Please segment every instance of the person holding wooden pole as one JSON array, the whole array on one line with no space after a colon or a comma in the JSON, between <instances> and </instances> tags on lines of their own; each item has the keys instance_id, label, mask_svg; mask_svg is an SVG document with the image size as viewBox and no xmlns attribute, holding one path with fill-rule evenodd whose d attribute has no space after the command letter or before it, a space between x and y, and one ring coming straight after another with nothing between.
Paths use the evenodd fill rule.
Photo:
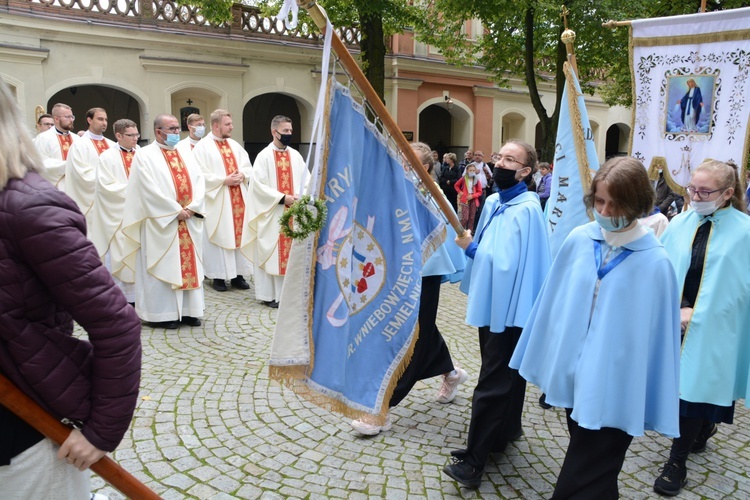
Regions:
<instances>
[{"instance_id":1,"label":"person holding wooden pole","mask_svg":"<svg viewBox=\"0 0 750 500\"><path fill-rule=\"evenodd\" d=\"M49 498L90 499L90 473L87 469L117 447L129 427L137 401L141 363L140 321L102 263L94 246L86 237L85 219L74 202L42 177L43 163L24 127L18 105L6 85L0 82L0 248L0 373L50 414L74 428L59 446L33 428L36 421L26 421L16 416L17 398L8 398L8 391L3 388L0 409L0 498ZM73 337L73 319L87 331L88 339Z\"/></svg>"}]
</instances>

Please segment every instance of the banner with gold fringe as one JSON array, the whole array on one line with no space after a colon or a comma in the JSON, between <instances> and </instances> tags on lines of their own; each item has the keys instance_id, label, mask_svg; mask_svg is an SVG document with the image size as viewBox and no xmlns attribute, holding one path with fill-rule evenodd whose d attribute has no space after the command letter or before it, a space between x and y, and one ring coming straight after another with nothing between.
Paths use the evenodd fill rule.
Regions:
<instances>
[{"instance_id":1,"label":"banner with gold fringe","mask_svg":"<svg viewBox=\"0 0 750 500\"><path fill-rule=\"evenodd\" d=\"M745 165L748 159L750 108L750 7L707 13L632 21L630 42L634 106L631 155L643 162L655 179L657 167L662 166L665 178L673 190L683 193L695 167L708 158Z\"/></svg>"},{"instance_id":2,"label":"banner with gold fringe","mask_svg":"<svg viewBox=\"0 0 750 500\"><path fill-rule=\"evenodd\" d=\"M294 240L279 308L270 361L270 377L286 384L297 393L321 406L354 418L370 415L383 421L396 382L408 364L416 341L422 264L445 239L444 222L437 217L386 139L365 116L363 107L352 99L347 88L332 83L323 122L327 127L320 167L313 171L313 185L319 186L316 197L325 201L328 215L321 232L302 241Z\"/></svg>"},{"instance_id":3,"label":"banner with gold fringe","mask_svg":"<svg viewBox=\"0 0 750 500\"><path fill-rule=\"evenodd\" d=\"M551 189L550 196L545 208L545 217L547 221L551 254L554 258L568 234L577 226L590 222L593 218L587 212L583 202L583 197L590 187L593 174L600 168L593 139L593 135L579 82L572 67L566 62L564 66L565 82L558 123Z\"/></svg>"}]
</instances>

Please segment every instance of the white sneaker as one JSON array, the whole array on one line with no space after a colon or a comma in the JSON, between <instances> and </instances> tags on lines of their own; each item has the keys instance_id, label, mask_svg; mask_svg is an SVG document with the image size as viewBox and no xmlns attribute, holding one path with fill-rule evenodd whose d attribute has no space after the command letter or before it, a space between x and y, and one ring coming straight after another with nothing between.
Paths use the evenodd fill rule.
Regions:
<instances>
[{"instance_id":1,"label":"white sneaker","mask_svg":"<svg viewBox=\"0 0 750 500\"><path fill-rule=\"evenodd\" d=\"M372 418L364 417L361 419L352 420L351 427L357 432L363 435L370 436L376 435L383 431L389 431L392 427L392 423L390 415L390 412L387 412L385 423L381 426L374 424Z\"/></svg>"},{"instance_id":2,"label":"white sneaker","mask_svg":"<svg viewBox=\"0 0 750 500\"><path fill-rule=\"evenodd\" d=\"M444 404L452 402L455 398L460 384L464 383L468 378L468 373L464 370L460 368L456 368L454 373L447 376L443 375L443 383L437 395L436 401Z\"/></svg>"}]
</instances>

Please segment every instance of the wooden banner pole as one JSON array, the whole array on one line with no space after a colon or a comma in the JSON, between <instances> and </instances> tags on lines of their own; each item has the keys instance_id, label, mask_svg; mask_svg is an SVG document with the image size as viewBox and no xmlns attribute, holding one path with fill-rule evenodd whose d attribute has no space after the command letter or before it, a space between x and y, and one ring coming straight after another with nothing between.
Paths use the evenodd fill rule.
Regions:
<instances>
[{"instance_id":1,"label":"wooden banner pole","mask_svg":"<svg viewBox=\"0 0 750 500\"><path fill-rule=\"evenodd\" d=\"M441 191L425 168L383 103L335 31L332 34L332 47L344 67L399 148L428 191L444 214L446 218L458 235L463 235L465 231L453 209ZM327 25L327 17L314 0L297 0L298 5L306 10L320 30L324 33ZM323 79L328 69L323 68Z\"/></svg>"},{"instance_id":2,"label":"wooden banner pole","mask_svg":"<svg viewBox=\"0 0 750 500\"><path fill-rule=\"evenodd\" d=\"M0 375L0 403L59 446L65 441L72 430L54 418L14 385L6 376ZM111 485L129 498L140 500L157 500L162 498L155 493L115 462L109 456L105 456L89 467Z\"/></svg>"}]
</instances>

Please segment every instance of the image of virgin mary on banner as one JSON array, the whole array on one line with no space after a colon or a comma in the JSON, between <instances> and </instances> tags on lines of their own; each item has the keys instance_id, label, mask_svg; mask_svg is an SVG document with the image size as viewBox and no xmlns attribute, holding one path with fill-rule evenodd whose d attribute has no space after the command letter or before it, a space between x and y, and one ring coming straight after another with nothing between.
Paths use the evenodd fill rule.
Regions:
<instances>
[{"instance_id":1,"label":"image of virgin mary on banner","mask_svg":"<svg viewBox=\"0 0 750 500\"><path fill-rule=\"evenodd\" d=\"M692 170L706 158L745 165L748 158L748 123L750 116L750 7L706 13L633 21L631 29L632 72L635 106L631 154L646 165L652 178L656 179L657 167L662 167L665 179L672 189L682 193L691 177Z\"/></svg>"},{"instance_id":2,"label":"image of virgin mary on banner","mask_svg":"<svg viewBox=\"0 0 750 500\"><path fill-rule=\"evenodd\" d=\"M418 334L417 320L421 287L421 265L445 239L445 224L434 212L385 138L365 117L361 106L351 98L346 88L332 84L325 122L327 127L321 168L313 171L313 185L319 185L316 197L327 204L327 219L317 236L294 242L279 309L270 362L270 377L285 383L297 393L323 407L357 418L366 414L384 418L388 402L398 379L408 364Z\"/></svg>"}]
</instances>

